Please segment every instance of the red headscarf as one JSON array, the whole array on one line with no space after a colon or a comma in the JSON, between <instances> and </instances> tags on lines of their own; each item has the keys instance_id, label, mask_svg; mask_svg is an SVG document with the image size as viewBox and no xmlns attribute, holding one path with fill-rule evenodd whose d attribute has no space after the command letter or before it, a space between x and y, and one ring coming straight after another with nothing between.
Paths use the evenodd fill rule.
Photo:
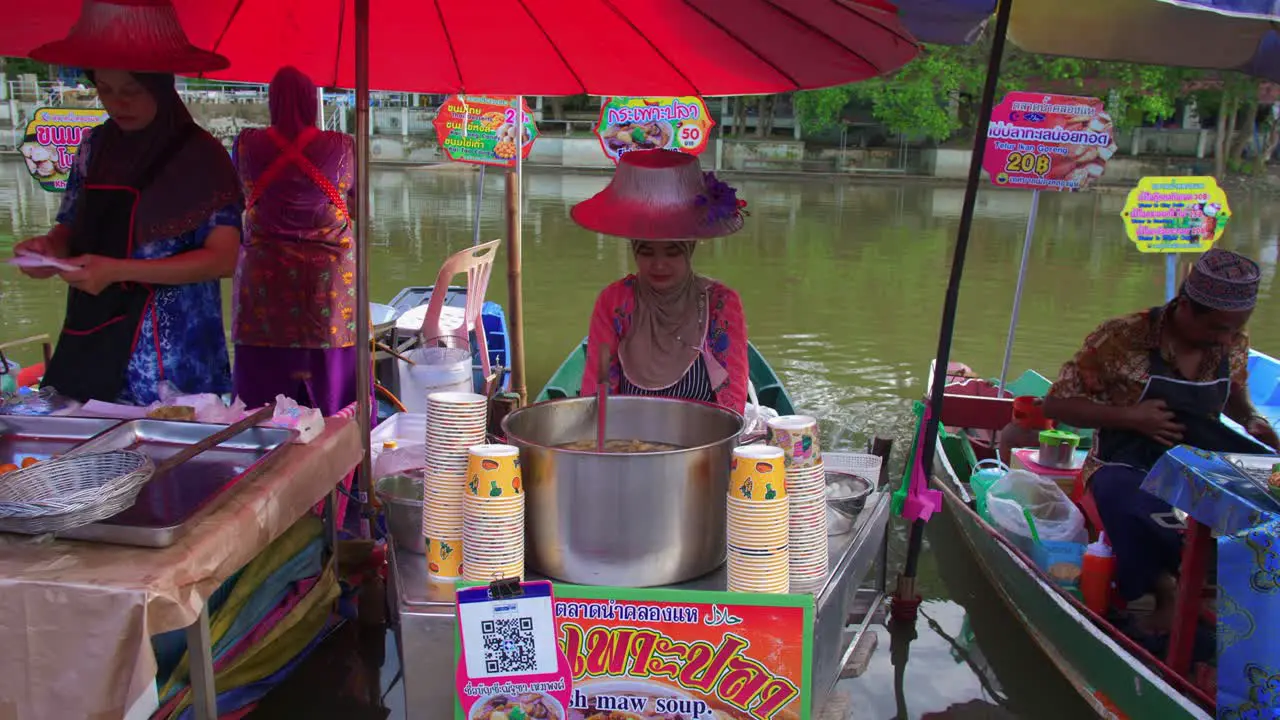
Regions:
<instances>
[{"instance_id":1,"label":"red headscarf","mask_svg":"<svg viewBox=\"0 0 1280 720\"><path fill-rule=\"evenodd\" d=\"M292 66L286 66L278 70L270 84L269 91L269 107L271 124L282 134L288 138L296 137L305 127L316 126L318 109L317 104L317 90L312 80L304 73Z\"/></svg>"}]
</instances>

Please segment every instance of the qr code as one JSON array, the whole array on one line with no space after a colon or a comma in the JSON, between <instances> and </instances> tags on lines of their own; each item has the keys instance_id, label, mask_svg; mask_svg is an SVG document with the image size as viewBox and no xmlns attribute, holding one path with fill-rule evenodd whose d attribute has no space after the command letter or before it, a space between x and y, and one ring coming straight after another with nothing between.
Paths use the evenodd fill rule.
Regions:
<instances>
[{"instance_id":1,"label":"qr code","mask_svg":"<svg viewBox=\"0 0 1280 720\"><path fill-rule=\"evenodd\" d=\"M532 618L526 617L488 620L481 623L485 668L487 674L532 673L537 669L536 643Z\"/></svg>"}]
</instances>

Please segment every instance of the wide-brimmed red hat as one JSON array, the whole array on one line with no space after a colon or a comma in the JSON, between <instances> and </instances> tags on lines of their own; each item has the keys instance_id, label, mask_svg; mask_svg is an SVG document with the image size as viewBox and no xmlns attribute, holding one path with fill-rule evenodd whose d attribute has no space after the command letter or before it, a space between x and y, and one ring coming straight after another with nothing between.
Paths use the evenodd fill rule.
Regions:
<instances>
[{"instance_id":1,"label":"wide-brimmed red hat","mask_svg":"<svg viewBox=\"0 0 1280 720\"><path fill-rule=\"evenodd\" d=\"M635 150L622 155L610 184L596 195L575 205L571 211L571 218L584 228L609 235L636 240L687 240L708 239L730 235L742 229L745 203L737 199L735 189L718 180L713 173L703 173L695 156L671 150Z\"/></svg>"},{"instance_id":2,"label":"wide-brimmed red hat","mask_svg":"<svg viewBox=\"0 0 1280 720\"><path fill-rule=\"evenodd\" d=\"M44 44L31 51L30 57L35 60L56 65L94 69L112 69L139 72L170 73L197 73L226 69L230 64L228 59L218 54L198 48L190 43L180 23L176 10L170 0L84 0L80 16L66 38Z\"/></svg>"}]
</instances>

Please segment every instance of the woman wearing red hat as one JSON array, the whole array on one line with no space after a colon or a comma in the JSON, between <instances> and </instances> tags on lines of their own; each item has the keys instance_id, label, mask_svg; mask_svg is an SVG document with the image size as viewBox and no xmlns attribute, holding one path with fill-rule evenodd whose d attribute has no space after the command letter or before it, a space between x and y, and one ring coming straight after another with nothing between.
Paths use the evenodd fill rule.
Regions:
<instances>
[{"instance_id":1,"label":"woman wearing red hat","mask_svg":"<svg viewBox=\"0 0 1280 720\"><path fill-rule=\"evenodd\" d=\"M48 234L17 244L15 254L36 253L64 259L78 269L56 273L70 286L63 329L43 383L74 399L148 404L158 400L163 381L182 393L230 392L230 370L221 313L220 278L232 276L236 263L243 203L238 179L224 146L195 123L176 92L173 72L205 72L228 67L225 58L189 45L169 2L90 0L68 37L33 50L31 58L57 65L102 69L88 71L110 119L86 135L75 158L55 227ZM31 277L50 278L54 270L26 269Z\"/></svg>"},{"instance_id":2,"label":"woman wearing red hat","mask_svg":"<svg viewBox=\"0 0 1280 720\"><path fill-rule=\"evenodd\" d=\"M742 229L745 202L738 201L735 189L702 171L695 156L668 150L649 150L624 153L609 187L575 206L570 215L582 227L630 240L638 271L606 287L597 300L590 324L583 391L590 393L597 384L597 361L602 348L611 353L608 382L611 393L672 397L716 403L740 413L746 408L748 377L747 331L739 295L727 286L693 272L691 260L697 241L730 235Z\"/></svg>"}]
</instances>

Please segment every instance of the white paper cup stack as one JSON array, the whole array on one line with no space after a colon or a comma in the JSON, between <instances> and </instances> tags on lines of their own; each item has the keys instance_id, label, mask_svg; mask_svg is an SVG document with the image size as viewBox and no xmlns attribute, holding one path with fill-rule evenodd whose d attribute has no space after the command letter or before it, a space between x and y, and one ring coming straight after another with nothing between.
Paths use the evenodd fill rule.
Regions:
<instances>
[{"instance_id":1,"label":"white paper cup stack","mask_svg":"<svg viewBox=\"0 0 1280 720\"><path fill-rule=\"evenodd\" d=\"M425 448L426 474L423 508L423 531L432 548L442 541L455 548L462 546L463 532L463 496L470 447L484 443L487 424L487 398L474 393L442 392L428 395ZM461 569L452 563L436 563L429 566L429 575L436 579L454 580L461 577Z\"/></svg>"},{"instance_id":2,"label":"white paper cup stack","mask_svg":"<svg viewBox=\"0 0 1280 720\"><path fill-rule=\"evenodd\" d=\"M779 449L765 445L752 445L735 448L730 488L727 500L727 560L728 590L732 592L789 593L789 507L782 468L784 457Z\"/></svg>"},{"instance_id":3,"label":"white paper cup stack","mask_svg":"<svg viewBox=\"0 0 1280 720\"><path fill-rule=\"evenodd\" d=\"M811 416L789 415L769 420L770 444L780 449L786 455L786 483L789 502L790 578L792 590L800 591L814 591L820 589L826 580L829 560L826 519L825 470L822 460L817 420Z\"/></svg>"},{"instance_id":4,"label":"white paper cup stack","mask_svg":"<svg viewBox=\"0 0 1280 720\"><path fill-rule=\"evenodd\" d=\"M508 445L480 445L471 448L468 478L463 495L463 579L472 582L485 582L514 577L524 579L525 499L521 483L518 448Z\"/></svg>"}]
</instances>

